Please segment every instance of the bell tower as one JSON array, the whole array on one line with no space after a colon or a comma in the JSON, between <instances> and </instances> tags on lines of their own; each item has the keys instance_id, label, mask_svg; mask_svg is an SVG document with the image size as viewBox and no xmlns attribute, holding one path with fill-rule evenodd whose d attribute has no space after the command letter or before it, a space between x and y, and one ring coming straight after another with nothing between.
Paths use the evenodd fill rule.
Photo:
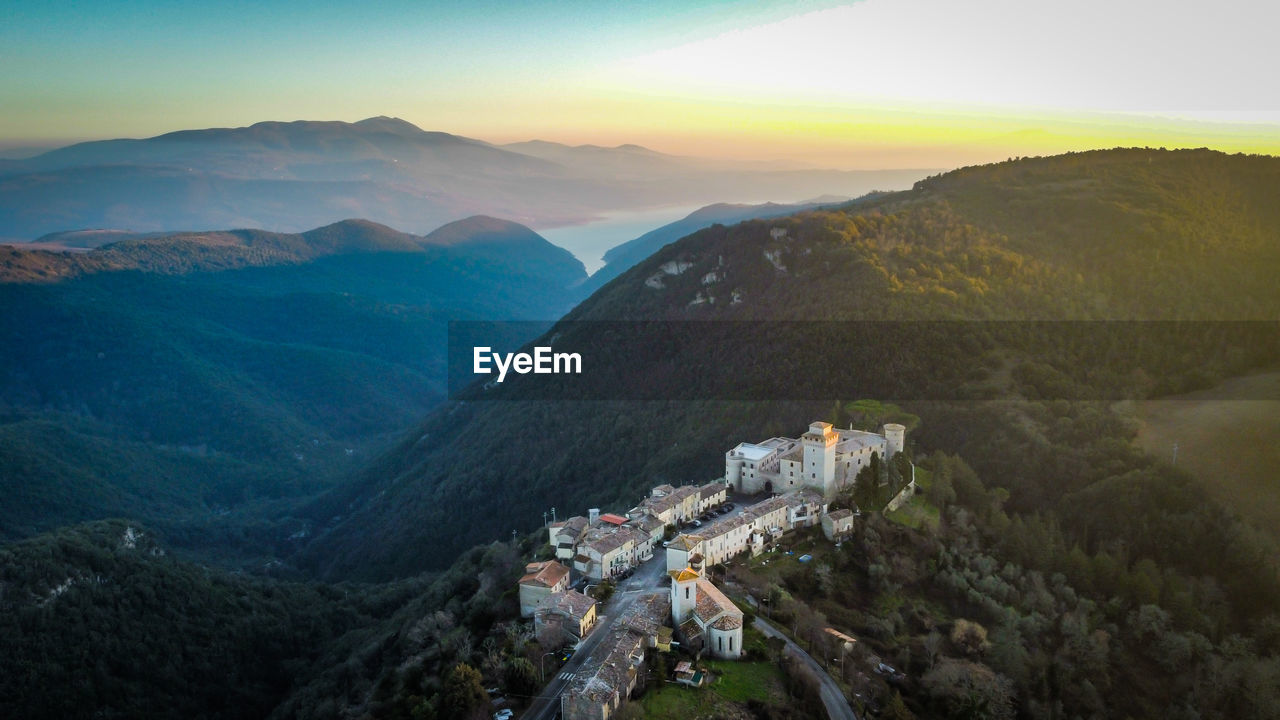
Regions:
<instances>
[{"instance_id":1,"label":"bell tower","mask_svg":"<svg viewBox=\"0 0 1280 720\"><path fill-rule=\"evenodd\" d=\"M678 627L693 611L697 603L697 581L699 577L699 573L687 567L681 570L674 570L667 572L672 579L671 586L671 610L674 624Z\"/></svg>"}]
</instances>

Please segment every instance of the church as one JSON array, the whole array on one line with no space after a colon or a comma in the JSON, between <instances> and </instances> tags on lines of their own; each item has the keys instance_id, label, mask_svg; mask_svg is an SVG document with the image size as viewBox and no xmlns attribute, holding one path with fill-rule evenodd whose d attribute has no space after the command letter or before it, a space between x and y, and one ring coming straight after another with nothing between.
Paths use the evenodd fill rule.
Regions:
<instances>
[{"instance_id":1,"label":"church","mask_svg":"<svg viewBox=\"0 0 1280 720\"><path fill-rule=\"evenodd\" d=\"M672 619L679 637L685 648L693 651L702 650L709 656L725 659L739 659L742 653L744 615L728 597L697 569L686 567L682 569L669 571Z\"/></svg>"}]
</instances>

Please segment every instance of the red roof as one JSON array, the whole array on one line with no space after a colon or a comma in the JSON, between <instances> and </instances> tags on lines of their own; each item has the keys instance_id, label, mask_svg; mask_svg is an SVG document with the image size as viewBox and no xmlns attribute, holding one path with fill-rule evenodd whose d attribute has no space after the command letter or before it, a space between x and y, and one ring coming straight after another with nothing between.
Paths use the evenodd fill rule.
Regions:
<instances>
[{"instance_id":1,"label":"red roof","mask_svg":"<svg viewBox=\"0 0 1280 720\"><path fill-rule=\"evenodd\" d=\"M599 519L605 522L616 525L621 525L627 522L627 518L614 514L602 514Z\"/></svg>"}]
</instances>

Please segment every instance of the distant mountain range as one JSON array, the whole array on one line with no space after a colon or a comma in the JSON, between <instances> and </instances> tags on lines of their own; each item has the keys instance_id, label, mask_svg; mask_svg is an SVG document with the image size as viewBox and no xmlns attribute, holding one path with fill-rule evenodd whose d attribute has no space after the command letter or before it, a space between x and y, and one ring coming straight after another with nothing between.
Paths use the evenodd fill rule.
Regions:
<instances>
[{"instance_id":1,"label":"distant mountain range","mask_svg":"<svg viewBox=\"0 0 1280 720\"><path fill-rule=\"evenodd\" d=\"M148 521L182 545L223 552L225 543L246 543L241 530L287 512L287 499L312 494L410 425L444 398L446 324L450 319L554 320L574 305L586 274L580 261L520 224L474 216L419 237L366 221L346 221L295 235L246 230L133 237L74 254L0 246L0 438L0 541L83 520L122 515ZM250 553L270 552L266 537L248 543Z\"/></svg>"},{"instance_id":2,"label":"distant mountain range","mask_svg":"<svg viewBox=\"0 0 1280 720\"><path fill-rule=\"evenodd\" d=\"M617 148L573 147L537 141L500 146L445 133L425 131L401 119L381 117L355 122L264 122L247 127L180 131L151 138L84 142L24 159L0 159L0 239L31 240L48 234L97 228L135 232L180 231L205 227L254 227L292 233L355 216L416 232L425 232L451 220L478 214L509 218L534 227L584 221L608 210L740 199L806 197L829 193L857 196L874 189L899 189L929 173L925 170L857 171L809 170L762 164L734 164L666 155L628 144Z\"/></svg>"}]
</instances>

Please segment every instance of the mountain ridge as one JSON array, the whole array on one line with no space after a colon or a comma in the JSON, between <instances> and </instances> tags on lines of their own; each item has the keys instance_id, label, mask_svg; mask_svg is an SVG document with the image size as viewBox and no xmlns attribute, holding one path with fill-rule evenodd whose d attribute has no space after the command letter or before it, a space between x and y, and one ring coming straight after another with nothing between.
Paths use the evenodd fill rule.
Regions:
<instances>
[{"instance_id":1,"label":"mountain ridge","mask_svg":"<svg viewBox=\"0 0 1280 720\"><path fill-rule=\"evenodd\" d=\"M586 277L581 264L525 227L506 222L479 240L468 236L475 228L463 223L448 247L365 220L346 220L298 234L240 230L127 239L76 253L0 248L0 420L0 539L15 539L66 524L124 514L147 523L190 552L238 563L290 551L287 536L306 531L306 522L291 516L293 504L325 487L366 454L375 452L445 397L447 323L451 320L552 321L580 297L573 287ZM516 242L501 244L502 230L518 229Z\"/></svg>"},{"instance_id":2,"label":"mountain ridge","mask_svg":"<svg viewBox=\"0 0 1280 720\"><path fill-rule=\"evenodd\" d=\"M0 238L30 238L85 228L127 228L139 233L169 232L202 227L260 227L279 232L299 232L348 217L362 217L421 234L454 219L479 214L510 218L542 228L579 223L609 211L754 197L803 197L836 192L853 196L877 188L901 188L926 173L915 170L862 171L794 170L743 166L696 158L681 158L625 144L612 148L573 147L550 144L525 145L526 152L446 132L424 130L400 118L376 117L358 121L265 121L244 127L177 130L150 138L101 140L73 144L19 160L0 160Z\"/></svg>"},{"instance_id":3,"label":"mountain ridge","mask_svg":"<svg viewBox=\"0 0 1280 720\"><path fill-rule=\"evenodd\" d=\"M582 320L935 320L1278 319L1280 307L1273 271L1280 266L1276 193L1280 185L1280 159L1206 152L1130 149L1009 162L967 169L921 181L915 188L833 210L706 228L666 246L597 291L537 342L570 342ZM424 543L466 543L486 539L500 527L523 527L540 505L564 507L568 496L584 507L622 502L658 482L702 482L717 475L724 449L747 438L771 436L823 409L800 403L755 415L731 403L566 403L521 401L516 397L445 405L350 485L315 507L315 517L327 526L301 558L323 573L374 578L421 571L430 560L396 550ZM750 387L753 373L792 367L783 343L755 336L740 338L741 359L712 347L707 358L683 357L678 367L741 373L734 382ZM1023 383L1044 373L1043 347L1009 348L1016 361L978 345L974 379L953 378L981 398L1004 391L999 366L1013 362ZM908 367L896 375L867 347L844 362L879 369L849 384L855 396L883 397L925 366ZM435 509L441 497L502 499L484 512L444 517ZM668 375L665 358L637 355L630 376L656 382ZM1174 389L1197 371L1183 365L1153 365L1146 369ZM519 498L510 492L504 462L527 469ZM1238 359L1214 361L1237 372L1258 359L1242 348ZM609 453L602 453L590 439L594 427L609 427ZM956 451L962 431L936 431ZM1220 239L1209 246L1199 236L1210 226ZM519 378L504 384L502 392L518 392ZM1058 367L1050 375L1081 372L1082 368ZM840 372L838 359L829 357L829 372ZM659 438L644 428L666 427ZM916 351L937 355L927 344Z\"/></svg>"}]
</instances>

